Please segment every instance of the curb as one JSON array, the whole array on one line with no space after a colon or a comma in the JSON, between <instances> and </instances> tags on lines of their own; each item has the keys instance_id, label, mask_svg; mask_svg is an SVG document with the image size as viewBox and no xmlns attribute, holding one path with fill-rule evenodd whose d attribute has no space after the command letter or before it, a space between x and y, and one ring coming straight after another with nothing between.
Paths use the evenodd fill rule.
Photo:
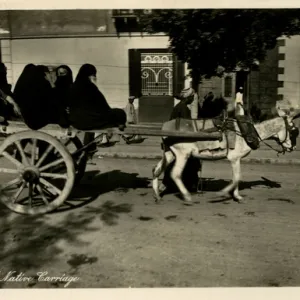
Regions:
<instances>
[{"instance_id":1,"label":"curb","mask_svg":"<svg viewBox=\"0 0 300 300\"><path fill-rule=\"evenodd\" d=\"M140 159L155 160L159 160L163 157L162 156L157 154L153 154L125 153L121 153L103 152L99 152L95 154L95 158L99 159L104 158L120 158L125 159L123 158L132 159ZM275 164L294 165L300 165L300 159L296 159L264 158L251 158L247 157L242 159L243 164L244 163L269 164Z\"/></svg>"}]
</instances>

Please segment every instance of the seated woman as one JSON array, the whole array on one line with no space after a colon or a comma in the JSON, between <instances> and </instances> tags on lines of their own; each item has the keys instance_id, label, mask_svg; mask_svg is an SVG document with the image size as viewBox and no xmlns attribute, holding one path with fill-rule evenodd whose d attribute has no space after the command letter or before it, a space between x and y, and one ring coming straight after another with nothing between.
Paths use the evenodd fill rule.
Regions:
<instances>
[{"instance_id":1,"label":"seated woman","mask_svg":"<svg viewBox=\"0 0 300 300\"><path fill-rule=\"evenodd\" d=\"M2 63L0 63L0 118L0 123L5 124L7 124L7 120L10 120L15 119L21 115L19 107L15 101L14 102L14 97L12 92L11 91L11 86L7 81L7 70L6 66Z\"/></svg>"},{"instance_id":2,"label":"seated woman","mask_svg":"<svg viewBox=\"0 0 300 300\"><path fill-rule=\"evenodd\" d=\"M14 91L15 99L21 110L24 121L29 128L34 130L38 130L49 124L58 124L64 127L68 127L67 117L64 106L61 102L53 81L50 75L49 69L45 66L41 65L36 66L32 64L26 65L17 82Z\"/></svg>"},{"instance_id":3,"label":"seated woman","mask_svg":"<svg viewBox=\"0 0 300 300\"><path fill-rule=\"evenodd\" d=\"M73 74L71 68L66 65L60 65L60 66L56 68L55 73L56 71L56 75L55 88L60 99L60 101L63 105L68 113L69 113L69 109L68 96L70 90L73 83Z\"/></svg>"},{"instance_id":4,"label":"seated woman","mask_svg":"<svg viewBox=\"0 0 300 300\"><path fill-rule=\"evenodd\" d=\"M96 76L97 70L92 64L84 64L80 69L75 81L69 93L70 109L70 123L76 128L82 130L99 129L111 127L125 126L126 122L126 115L123 109L114 109L110 107L105 98L96 85Z\"/></svg>"},{"instance_id":5,"label":"seated woman","mask_svg":"<svg viewBox=\"0 0 300 300\"><path fill-rule=\"evenodd\" d=\"M96 86L96 75L97 71L94 65L88 64L84 64L80 69L73 85L70 91L69 95L70 111L69 118L71 125L80 130L87 130L100 129L112 127L118 127L121 129L125 129L126 119L126 114L123 109L111 108L107 102L104 96ZM94 139L95 133L90 133L85 135L85 143L91 142Z\"/></svg>"}]
</instances>

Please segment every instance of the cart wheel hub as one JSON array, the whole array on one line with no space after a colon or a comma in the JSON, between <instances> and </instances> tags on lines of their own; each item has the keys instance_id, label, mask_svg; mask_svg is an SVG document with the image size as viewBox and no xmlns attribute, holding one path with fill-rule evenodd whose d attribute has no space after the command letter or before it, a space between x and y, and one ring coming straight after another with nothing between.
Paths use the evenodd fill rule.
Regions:
<instances>
[{"instance_id":1,"label":"cart wheel hub","mask_svg":"<svg viewBox=\"0 0 300 300\"><path fill-rule=\"evenodd\" d=\"M37 169L33 168L28 168L26 169L25 169L22 175L23 179L27 182L33 183L38 181L39 177L39 173Z\"/></svg>"}]
</instances>

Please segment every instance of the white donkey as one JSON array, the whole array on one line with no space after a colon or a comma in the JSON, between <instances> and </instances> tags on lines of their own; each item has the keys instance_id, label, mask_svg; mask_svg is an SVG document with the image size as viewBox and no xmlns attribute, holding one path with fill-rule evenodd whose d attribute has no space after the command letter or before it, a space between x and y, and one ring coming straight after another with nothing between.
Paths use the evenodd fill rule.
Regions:
<instances>
[{"instance_id":1,"label":"white donkey","mask_svg":"<svg viewBox=\"0 0 300 300\"><path fill-rule=\"evenodd\" d=\"M229 149L227 138L223 132L223 141L183 141L177 142L166 147L163 153L163 157L153 169L153 185L154 195L156 202L161 201L159 185L159 177L169 164L176 160L173 168L171 172L171 177L177 186L183 197L186 204L192 204L192 199L191 195L184 185L181 179L181 175L190 156L195 157L201 160L211 160L228 159L231 163L233 175L232 182L217 194L224 196L233 196L233 199L238 202L244 199L240 196L238 186L241 179L241 173L240 162L242 158L250 154L251 150L245 140L240 134L238 124L234 120L234 126L236 134L235 140L234 149ZM261 141L272 138L281 146L283 151L290 152L294 150L296 145L296 139L299 134L299 131L294 124L292 120L300 116L299 112L292 112L288 115L282 111L278 111L278 116L254 125L259 137ZM165 137L162 142L165 143ZM242 115L243 111L239 113Z\"/></svg>"}]
</instances>

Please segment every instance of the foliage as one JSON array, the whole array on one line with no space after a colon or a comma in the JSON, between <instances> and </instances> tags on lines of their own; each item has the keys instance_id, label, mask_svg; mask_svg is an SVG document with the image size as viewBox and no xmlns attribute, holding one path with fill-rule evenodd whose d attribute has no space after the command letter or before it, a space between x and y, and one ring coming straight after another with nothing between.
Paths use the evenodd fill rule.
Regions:
<instances>
[{"instance_id":1,"label":"foliage","mask_svg":"<svg viewBox=\"0 0 300 300\"><path fill-rule=\"evenodd\" d=\"M192 76L199 78L203 76L206 78L221 75L225 72L231 72L238 66L242 68L249 68L258 61L260 62L264 60L268 50L275 48L278 38L285 35L288 36L299 34L300 30L300 9L203 9L175 10L168 10L152 10L151 14L141 16L140 21L145 32L152 33L165 32L169 37L171 50L177 55L180 60L188 63L188 67L192 70Z\"/></svg>"}]
</instances>

